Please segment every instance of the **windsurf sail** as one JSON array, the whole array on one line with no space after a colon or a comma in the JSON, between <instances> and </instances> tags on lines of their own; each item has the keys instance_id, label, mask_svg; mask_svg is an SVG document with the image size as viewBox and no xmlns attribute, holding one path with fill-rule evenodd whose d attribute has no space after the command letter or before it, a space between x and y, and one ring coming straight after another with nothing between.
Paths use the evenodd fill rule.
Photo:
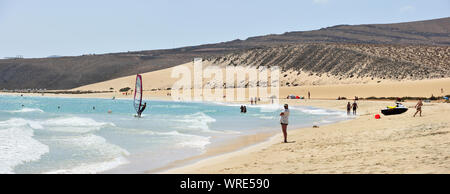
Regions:
<instances>
[{"instance_id":1,"label":"windsurf sail","mask_svg":"<svg viewBox=\"0 0 450 194\"><path fill-rule=\"evenodd\" d=\"M137 73L136 80L135 90L134 99L134 107L137 113L138 113L141 108L142 104L142 96L143 92L142 85L142 76L138 74Z\"/></svg>"}]
</instances>

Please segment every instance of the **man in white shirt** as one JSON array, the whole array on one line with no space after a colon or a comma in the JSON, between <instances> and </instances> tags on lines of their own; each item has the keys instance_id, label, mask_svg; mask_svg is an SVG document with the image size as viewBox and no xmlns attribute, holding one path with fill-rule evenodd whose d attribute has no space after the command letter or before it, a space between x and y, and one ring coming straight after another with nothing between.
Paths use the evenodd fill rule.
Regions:
<instances>
[{"instance_id":1,"label":"man in white shirt","mask_svg":"<svg viewBox=\"0 0 450 194\"><path fill-rule=\"evenodd\" d=\"M287 143L287 130L289 114L290 113L288 108L288 104L285 104L284 107L285 110L280 114L281 118L280 119L280 123L282 127L282 131L284 136L284 143Z\"/></svg>"}]
</instances>

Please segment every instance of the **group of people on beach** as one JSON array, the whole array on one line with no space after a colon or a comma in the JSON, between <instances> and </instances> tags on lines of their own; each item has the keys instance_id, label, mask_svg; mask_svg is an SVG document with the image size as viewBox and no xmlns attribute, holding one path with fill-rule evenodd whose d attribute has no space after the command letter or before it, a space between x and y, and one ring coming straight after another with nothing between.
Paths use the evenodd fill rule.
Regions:
<instances>
[{"instance_id":1,"label":"group of people on beach","mask_svg":"<svg viewBox=\"0 0 450 194\"><path fill-rule=\"evenodd\" d=\"M258 101L261 101L261 98L257 97L253 98L252 96L250 99L250 101L251 105L255 104L256 105Z\"/></svg>"},{"instance_id":2,"label":"group of people on beach","mask_svg":"<svg viewBox=\"0 0 450 194\"><path fill-rule=\"evenodd\" d=\"M353 115L356 115L357 110L358 106L357 101L356 103L356 99L353 103L352 105L350 102L348 102L347 107L347 115L350 115L351 110L353 110Z\"/></svg>"},{"instance_id":3,"label":"group of people on beach","mask_svg":"<svg viewBox=\"0 0 450 194\"><path fill-rule=\"evenodd\" d=\"M289 108L288 104L285 104L284 107L284 111L280 113L280 122L284 139L284 143L288 143L287 138L287 129L289 122L289 114L290 116ZM356 115L358 107L357 101L355 100L352 105L350 102L348 102L347 107L347 114L349 115L351 114L350 111L353 110L353 115ZM413 117L414 117L419 113L420 116L422 116L422 109L423 103L421 99L419 99L418 103L415 105L416 111ZM242 111L242 107L241 105L241 109Z\"/></svg>"},{"instance_id":4,"label":"group of people on beach","mask_svg":"<svg viewBox=\"0 0 450 194\"><path fill-rule=\"evenodd\" d=\"M288 104L285 104L284 107L284 111L280 113L280 122L284 138L284 143L288 143L287 140L287 127L289 123L289 116L290 114ZM240 112L245 114L246 112L247 114L247 107L243 105L241 105L240 108Z\"/></svg>"}]
</instances>

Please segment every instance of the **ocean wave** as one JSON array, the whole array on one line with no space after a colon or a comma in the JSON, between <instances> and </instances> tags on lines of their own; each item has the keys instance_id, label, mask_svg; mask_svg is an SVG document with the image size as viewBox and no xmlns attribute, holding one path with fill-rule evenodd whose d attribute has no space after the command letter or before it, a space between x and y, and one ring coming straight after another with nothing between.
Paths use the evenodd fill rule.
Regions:
<instances>
[{"instance_id":1,"label":"ocean wave","mask_svg":"<svg viewBox=\"0 0 450 194\"><path fill-rule=\"evenodd\" d=\"M174 146L181 147L187 147L201 149L205 149L207 145L211 143L210 141L210 137L207 137L196 135L181 133L180 133L177 131L172 131L168 132L163 132L159 134L166 135L170 135L178 139L175 140L179 143L174 144L176 145Z\"/></svg>"},{"instance_id":2,"label":"ocean wave","mask_svg":"<svg viewBox=\"0 0 450 194\"><path fill-rule=\"evenodd\" d=\"M207 145L211 143L210 138L211 137L207 137L198 135L182 133L175 131L161 132L153 131L149 130L127 129L127 133L132 133L141 135L162 136L166 136L172 139L173 142L177 142L175 144L176 147L187 147L201 149L205 149Z\"/></svg>"},{"instance_id":3,"label":"ocean wave","mask_svg":"<svg viewBox=\"0 0 450 194\"><path fill-rule=\"evenodd\" d=\"M181 118L176 120L177 121L185 124L178 127L181 129L196 130L204 132L215 133L221 132L219 131L210 130L209 125L211 123L217 122L215 121L217 120L209 116L202 112L198 112L193 114L181 116Z\"/></svg>"},{"instance_id":4,"label":"ocean wave","mask_svg":"<svg viewBox=\"0 0 450 194\"><path fill-rule=\"evenodd\" d=\"M116 145L108 143L106 139L100 136L92 134L83 134L85 135L73 136L54 136L49 139L49 141L56 141L61 144L65 144L80 148L83 150L87 150L88 149L93 150L97 150L100 155L111 156L117 155L118 156L125 155L129 155L128 151Z\"/></svg>"},{"instance_id":5,"label":"ocean wave","mask_svg":"<svg viewBox=\"0 0 450 194\"><path fill-rule=\"evenodd\" d=\"M52 174L91 174L100 172L112 169L118 166L125 164L129 162L125 157L131 154L128 151L119 146L110 143L103 137L92 134L83 134L85 135L73 136L54 136L48 139L48 141L58 143L60 145L69 146L82 151L84 155L88 155L96 157L94 158L105 159L101 162L85 162L78 164L73 167L66 169L60 169L52 171L45 173Z\"/></svg>"},{"instance_id":6,"label":"ocean wave","mask_svg":"<svg viewBox=\"0 0 450 194\"><path fill-rule=\"evenodd\" d=\"M28 113L33 112L44 113L44 111L38 108L22 108L24 109L12 111L8 111L8 112L15 113Z\"/></svg>"},{"instance_id":7,"label":"ocean wave","mask_svg":"<svg viewBox=\"0 0 450 194\"><path fill-rule=\"evenodd\" d=\"M319 122L325 124L331 123L334 121L323 119Z\"/></svg>"},{"instance_id":8,"label":"ocean wave","mask_svg":"<svg viewBox=\"0 0 450 194\"><path fill-rule=\"evenodd\" d=\"M242 105L240 104L233 103L219 102L206 102L209 103L222 106L238 107L239 107Z\"/></svg>"},{"instance_id":9,"label":"ocean wave","mask_svg":"<svg viewBox=\"0 0 450 194\"><path fill-rule=\"evenodd\" d=\"M296 110L298 110L304 113L315 115L331 115L340 116L345 115L347 114L342 111L338 111L322 109L309 108L301 107L291 107L291 109Z\"/></svg>"},{"instance_id":10,"label":"ocean wave","mask_svg":"<svg viewBox=\"0 0 450 194\"><path fill-rule=\"evenodd\" d=\"M151 105L151 108L167 108L165 109L169 108L174 109L191 108L196 108L192 106L183 105L179 105L175 104L176 105L172 105L166 104L168 105L162 104L160 105Z\"/></svg>"},{"instance_id":11,"label":"ocean wave","mask_svg":"<svg viewBox=\"0 0 450 194\"><path fill-rule=\"evenodd\" d=\"M262 105L256 105L252 107L256 107L261 109L261 112L271 112L280 111L282 110L282 106L281 106L277 104L264 104Z\"/></svg>"},{"instance_id":12,"label":"ocean wave","mask_svg":"<svg viewBox=\"0 0 450 194\"><path fill-rule=\"evenodd\" d=\"M23 163L28 162L40 160L41 156L49 152L49 147L33 138L34 134L33 130L29 127L25 126L20 127L18 126L14 126L7 128L3 128L5 123L6 122L1 122L2 127L0 127L0 174L14 173L14 167Z\"/></svg>"},{"instance_id":13,"label":"ocean wave","mask_svg":"<svg viewBox=\"0 0 450 194\"><path fill-rule=\"evenodd\" d=\"M115 126L115 124L114 123L106 122L99 122L94 120L90 118L76 117L63 117L59 118L56 118L50 119L40 122L40 124L44 126L47 130L63 132L85 133L100 130L102 127L107 126Z\"/></svg>"},{"instance_id":14,"label":"ocean wave","mask_svg":"<svg viewBox=\"0 0 450 194\"><path fill-rule=\"evenodd\" d=\"M20 127L24 127L27 126L33 129L43 129L43 126L37 121L28 120L21 118L11 118L11 119L4 121L0 121L0 128Z\"/></svg>"},{"instance_id":15,"label":"ocean wave","mask_svg":"<svg viewBox=\"0 0 450 194\"><path fill-rule=\"evenodd\" d=\"M258 118L263 119L271 120L276 118L273 116L261 116Z\"/></svg>"},{"instance_id":16,"label":"ocean wave","mask_svg":"<svg viewBox=\"0 0 450 194\"><path fill-rule=\"evenodd\" d=\"M0 127L13 127L28 126L34 129L54 131L61 132L84 133L98 130L105 126L115 126L113 123L99 122L89 118L77 117L63 117L59 118L55 118L44 120L31 120L19 118L12 118L6 121L0 121Z\"/></svg>"},{"instance_id":17,"label":"ocean wave","mask_svg":"<svg viewBox=\"0 0 450 194\"><path fill-rule=\"evenodd\" d=\"M196 136L190 136L192 137L188 137L182 141L176 144L176 146L181 147L187 147L194 148L198 149L203 150L205 149L207 145L211 143L210 141L210 137Z\"/></svg>"},{"instance_id":18,"label":"ocean wave","mask_svg":"<svg viewBox=\"0 0 450 194\"><path fill-rule=\"evenodd\" d=\"M43 174L93 174L106 171L112 169L113 169L121 165L127 164L130 162L124 157L118 157L108 161L102 162L84 165L81 165L73 168L67 169L63 169L46 172Z\"/></svg>"}]
</instances>

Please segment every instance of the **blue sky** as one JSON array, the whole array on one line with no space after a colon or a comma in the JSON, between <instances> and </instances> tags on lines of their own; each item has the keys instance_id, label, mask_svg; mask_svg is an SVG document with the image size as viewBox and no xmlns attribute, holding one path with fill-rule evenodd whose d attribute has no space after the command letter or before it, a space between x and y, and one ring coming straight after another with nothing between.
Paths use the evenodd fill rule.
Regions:
<instances>
[{"instance_id":1,"label":"blue sky","mask_svg":"<svg viewBox=\"0 0 450 194\"><path fill-rule=\"evenodd\" d=\"M158 1L150 0L71 0L0 0L0 57L7 57L22 55L27 58L55 55L73 56L91 53L103 53L171 48L220 42L238 39L245 39L252 36L283 33L289 31L299 31L312 30L335 25L346 24L392 23L450 17L450 0L377 0L276 0L271 1L259 0L163 0Z\"/></svg>"}]
</instances>

